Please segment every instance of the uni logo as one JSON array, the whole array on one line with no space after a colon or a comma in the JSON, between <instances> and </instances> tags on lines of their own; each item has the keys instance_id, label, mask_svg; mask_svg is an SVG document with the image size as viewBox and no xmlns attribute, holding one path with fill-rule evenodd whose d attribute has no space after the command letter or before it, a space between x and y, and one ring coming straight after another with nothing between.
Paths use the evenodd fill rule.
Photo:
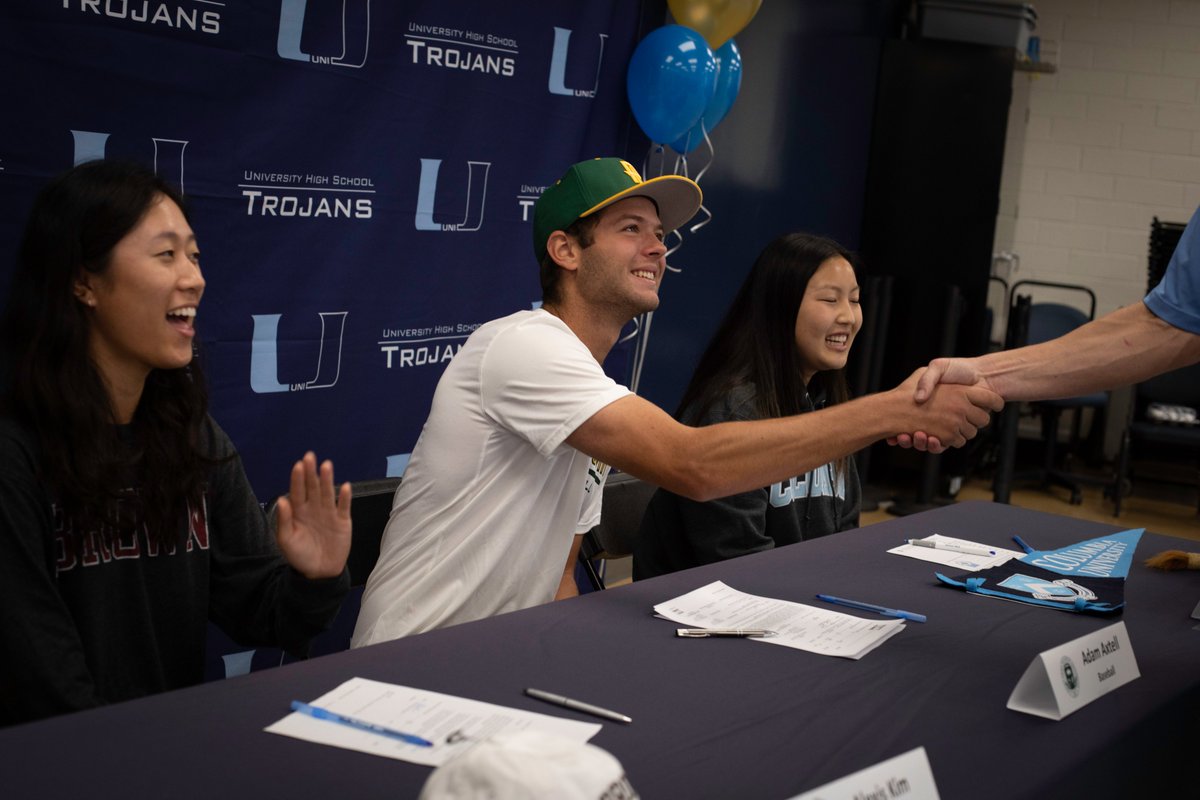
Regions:
<instances>
[{"instance_id":1,"label":"uni logo","mask_svg":"<svg viewBox=\"0 0 1200 800\"><path fill-rule=\"evenodd\" d=\"M597 93L605 43L608 34L598 34L600 41L599 53L597 61L595 82L591 89L570 89L565 84L566 68L568 56L569 44L572 31L568 29L555 27L555 35L548 84L549 93L556 95L593 98Z\"/></svg>"},{"instance_id":2,"label":"uni logo","mask_svg":"<svg viewBox=\"0 0 1200 800\"><path fill-rule=\"evenodd\" d=\"M184 152L189 140L164 139L151 137L154 148L154 171L169 182L178 187L181 193L185 193L184 180ZM73 166L89 161L104 159L109 133L77 130L71 130L74 143Z\"/></svg>"},{"instance_id":3,"label":"uni logo","mask_svg":"<svg viewBox=\"0 0 1200 800\"><path fill-rule=\"evenodd\" d=\"M253 325L250 384L253 391L261 394L329 388L335 385L339 376L345 322L348 312L320 312L321 332L315 375L311 380L288 384L280 383L278 376L278 327L282 314L252 315Z\"/></svg>"},{"instance_id":4,"label":"uni logo","mask_svg":"<svg viewBox=\"0 0 1200 800\"><path fill-rule=\"evenodd\" d=\"M411 453L405 453L401 454L391 455L386 456L386 468L385 477L403 477L411 457Z\"/></svg>"},{"instance_id":5,"label":"uni logo","mask_svg":"<svg viewBox=\"0 0 1200 800\"><path fill-rule=\"evenodd\" d=\"M462 232L477 231L481 228L484 216L487 182L491 162L467 161L468 171L467 198L462 223L439 223L434 221L434 213L441 159L422 159L415 220L415 229L425 231L458 231Z\"/></svg>"},{"instance_id":6,"label":"uni logo","mask_svg":"<svg viewBox=\"0 0 1200 800\"><path fill-rule=\"evenodd\" d=\"M302 50L302 41L309 0L281 0L280 19L277 42L277 54L282 58L312 63L357 68L365 66L368 52L370 23L370 0L340 0L341 9L340 32L340 51L336 53L310 54ZM322 18L321 25L313 25L324 32L331 23L336 27L336 20ZM332 8L338 4L325 2L324 6Z\"/></svg>"}]
</instances>

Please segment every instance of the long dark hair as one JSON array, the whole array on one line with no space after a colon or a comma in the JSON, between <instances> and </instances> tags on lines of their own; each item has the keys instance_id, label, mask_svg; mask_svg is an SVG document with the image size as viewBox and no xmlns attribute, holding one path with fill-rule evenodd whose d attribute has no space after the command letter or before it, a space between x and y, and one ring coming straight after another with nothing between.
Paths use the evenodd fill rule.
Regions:
<instances>
[{"instance_id":1,"label":"long dark hair","mask_svg":"<svg viewBox=\"0 0 1200 800\"><path fill-rule=\"evenodd\" d=\"M24 233L0 331L4 383L3 410L31 431L39 447L41 476L76 532L114 529L111 513L114 499L134 500L122 491L139 482L141 515L152 541L168 545L182 534L180 523L188 503L200 503L209 459L202 454L200 437L208 406L207 389L197 360L182 369L151 370L131 424L132 442L121 440L104 379L89 355L90 317L74 292L74 283L86 271L97 275L107 270L114 246L137 226L153 203L166 196L187 213L180 193L150 170L136 164L100 160L78 166L53 179L36 198Z\"/></svg>"},{"instance_id":2,"label":"long dark hair","mask_svg":"<svg viewBox=\"0 0 1200 800\"><path fill-rule=\"evenodd\" d=\"M684 423L697 424L735 387L752 384L755 388L755 412L760 419L795 415L810 408L804 404L806 394L824 394L826 406L844 402L849 396L843 369L818 371L806 387L795 337L797 315L811 276L830 258L841 257L855 267L855 255L828 238L805 233L790 233L773 240L759 255L696 367L676 414ZM845 466L844 459L838 462L839 473Z\"/></svg>"}]
</instances>

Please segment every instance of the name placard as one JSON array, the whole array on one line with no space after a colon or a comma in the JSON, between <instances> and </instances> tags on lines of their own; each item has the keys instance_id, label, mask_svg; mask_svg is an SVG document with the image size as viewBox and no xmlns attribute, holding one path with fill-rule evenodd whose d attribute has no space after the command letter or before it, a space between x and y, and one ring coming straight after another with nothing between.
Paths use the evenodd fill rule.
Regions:
<instances>
[{"instance_id":1,"label":"name placard","mask_svg":"<svg viewBox=\"0 0 1200 800\"><path fill-rule=\"evenodd\" d=\"M898 756L887 760L792 798L790 800L887 800L902 797L906 800L940 800L927 754L922 746Z\"/></svg>"},{"instance_id":2,"label":"name placard","mask_svg":"<svg viewBox=\"0 0 1200 800\"><path fill-rule=\"evenodd\" d=\"M1061 719L1111 691L1139 677L1139 671L1124 623L1120 622L1041 653L1034 659L1016 685L1007 703L1006 708L1055 720Z\"/></svg>"}]
</instances>

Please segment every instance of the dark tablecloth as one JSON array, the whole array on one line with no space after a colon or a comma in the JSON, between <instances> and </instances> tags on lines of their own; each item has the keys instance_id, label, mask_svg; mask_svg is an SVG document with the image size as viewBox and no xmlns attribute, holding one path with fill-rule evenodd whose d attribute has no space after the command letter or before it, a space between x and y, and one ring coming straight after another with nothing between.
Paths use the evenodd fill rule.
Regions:
<instances>
[{"instance_id":1,"label":"dark tablecloth","mask_svg":"<svg viewBox=\"0 0 1200 800\"><path fill-rule=\"evenodd\" d=\"M486 620L177 692L0 731L4 797L302 797L415 798L430 769L261 732L286 713L291 699L313 699L350 677L361 676L560 716L596 721L522 696L529 685L631 714L633 725L606 724L592 742L614 753L643 798L787 798L919 746L926 747L942 798L979 798L1195 796L1196 781L1186 773L1200 745L1200 635L1189 615L1200 596L1200 573L1160 573L1140 566L1144 557L1164 549L1196 549L1196 542L1144 535L1126 586L1127 609L1117 618L1091 617L972 596L936 583L933 564L884 552L908 538L940 533L1009 548L1015 532L1037 549L1057 547L1124 528L988 503L964 503L809 542ZM748 640L686 640L673 637L675 624L651 617L651 606L717 579L743 592L821 605L812 595L822 592L925 613L930 621L908 627L859 661L831 658ZM1005 709L1010 691L1037 653L1117 621L1124 620L1142 676L1057 723Z\"/></svg>"}]
</instances>

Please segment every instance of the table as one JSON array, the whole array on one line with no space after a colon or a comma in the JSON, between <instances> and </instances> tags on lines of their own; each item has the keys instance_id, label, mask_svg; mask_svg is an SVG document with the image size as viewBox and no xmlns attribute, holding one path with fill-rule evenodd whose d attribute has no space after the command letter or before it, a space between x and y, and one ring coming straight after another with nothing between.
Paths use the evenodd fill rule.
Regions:
<instances>
[{"instance_id":1,"label":"table","mask_svg":"<svg viewBox=\"0 0 1200 800\"><path fill-rule=\"evenodd\" d=\"M1015 532L1039 550L1061 546L1122 528L990 503L971 501L849 532L516 613L119 705L1 730L5 797L302 797L414 798L430 769L264 733L261 728L284 716L292 699L312 699L354 675L594 722L521 696L526 685L555 691L628 713L633 725L606 724L592 742L615 754L643 798L787 798L921 745L926 748L942 798L1194 796L1195 779L1188 773L1200 742L1200 635L1189 615L1200 596L1200 573L1159 573L1140 566L1144 557L1164 549L1195 547L1196 543L1149 534L1143 536L1126 589L1125 624L1143 676L1057 723L1005 709L1010 691L1035 654L1116 621L980 598L935 583L933 564L884 553L903 540L936 532L1006 547ZM820 591L927 613L928 624L913 624L858 662L831 658L747 640L675 639L673 623L652 618L650 606L717 579L745 592L805 602Z\"/></svg>"}]
</instances>

